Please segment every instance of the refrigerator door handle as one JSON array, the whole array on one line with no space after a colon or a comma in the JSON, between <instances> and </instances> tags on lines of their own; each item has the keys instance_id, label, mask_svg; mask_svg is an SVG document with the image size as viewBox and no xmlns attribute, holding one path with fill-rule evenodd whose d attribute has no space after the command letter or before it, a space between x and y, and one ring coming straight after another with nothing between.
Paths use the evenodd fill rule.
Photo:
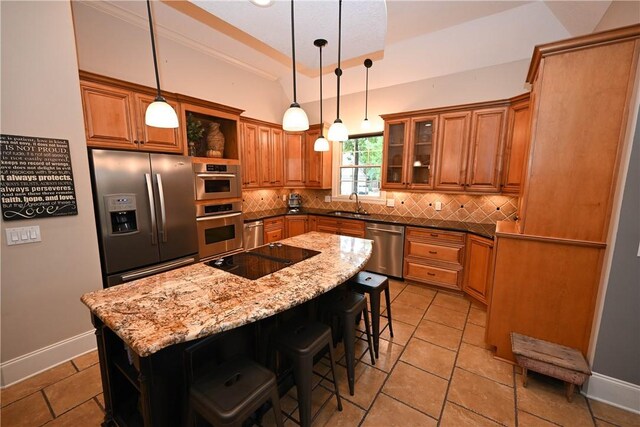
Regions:
<instances>
[{"instance_id":1,"label":"refrigerator door handle","mask_svg":"<svg viewBox=\"0 0 640 427\"><path fill-rule=\"evenodd\" d=\"M145 173L145 177L150 208L151 228L151 242L153 245L157 245L156 238L157 223L156 220L155 205L153 193L153 189L151 177L150 173Z\"/></svg>"},{"instance_id":2,"label":"refrigerator door handle","mask_svg":"<svg viewBox=\"0 0 640 427\"><path fill-rule=\"evenodd\" d=\"M161 227L160 231L159 231L162 236L162 242L165 243L167 242L167 229L166 212L164 195L164 191L162 181L161 174L156 174L157 183L159 195Z\"/></svg>"}]
</instances>

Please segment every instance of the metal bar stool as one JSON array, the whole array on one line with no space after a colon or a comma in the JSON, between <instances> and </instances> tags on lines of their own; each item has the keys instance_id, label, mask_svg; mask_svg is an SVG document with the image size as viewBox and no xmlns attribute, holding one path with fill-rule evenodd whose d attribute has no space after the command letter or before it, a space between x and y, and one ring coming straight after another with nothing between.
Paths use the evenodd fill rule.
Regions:
<instances>
[{"instance_id":1,"label":"metal bar stool","mask_svg":"<svg viewBox=\"0 0 640 427\"><path fill-rule=\"evenodd\" d=\"M294 365L294 378L297 388L297 396L299 405L300 423L302 427L310 427L312 420L311 414L312 400L312 384L314 357L328 346L335 395L336 395L338 410L342 412L342 405L335 373L335 364L333 352L331 330L328 326L318 322L304 321L301 323L285 325L279 328L277 335L278 350L292 361Z\"/></svg>"},{"instance_id":2,"label":"metal bar stool","mask_svg":"<svg viewBox=\"0 0 640 427\"><path fill-rule=\"evenodd\" d=\"M350 395L354 396L355 367L356 317L361 314L364 316L367 341L372 364L375 365L375 360L373 352L367 304L365 297L357 293L349 291L337 293L328 307L333 319L339 318L342 325L342 333L347 365L347 371Z\"/></svg>"},{"instance_id":3,"label":"metal bar stool","mask_svg":"<svg viewBox=\"0 0 640 427\"><path fill-rule=\"evenodd\" d=\"M380 294L384 290L386 300L387 314L390 336L393 337L393 333L389 284L389 279L385 276L364 271L361 271L348 282L350 289L361 294L368 294L370 303L372 331L373 337L373 344L376 358L379 357L380 310Z\"/></svg>"},{"instance_id":4,"label":"metal bar stool","mask_svg":"<svg viewBox=\"0 0 640 427\"><path fill-rule=\"evenodd\" d=\"M214 426L242 426L244 421L269 400L271 400L277 426L282 427L283 423L275 374L258 364L247 358L240 358L222 364L213 369L210 373L201 378L196 379L189 387L188 404L188 426L193 425L195 413Z\"/></svg>"}]
</instances>

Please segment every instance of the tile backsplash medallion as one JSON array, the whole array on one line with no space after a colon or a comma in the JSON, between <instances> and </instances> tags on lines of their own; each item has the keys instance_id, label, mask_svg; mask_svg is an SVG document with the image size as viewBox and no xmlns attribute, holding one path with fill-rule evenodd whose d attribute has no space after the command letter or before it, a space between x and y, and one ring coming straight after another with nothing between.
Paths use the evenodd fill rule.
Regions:
<instances>
[{"instance_id":1,"label":"tile backsplash medallion","mask_svg":"<svg viewBox=\"0 0 640 427\"><path fill-rule=\"evenodd\" d=\"M363 202L363 206L369 213L428 218L444 220L478 223L495 223L501 220L514 220L517 208L517 197L498 195L475 195L461 194L392 192L387 191L387 199L395 199L395 207ZM260 190L243 190L243 211L248 212L253 212L287 207L287 202L282 198L292 192L288 189L264 189ZM324 202L325 196L331 196L331 190L316 190L302 189L293 191L301 194L303 208L309 208L339 210L354 211L354 201L340 201ZM442 203L442 211L436 211L435 207L436 200Z\"/></svg>"}]
</instances>

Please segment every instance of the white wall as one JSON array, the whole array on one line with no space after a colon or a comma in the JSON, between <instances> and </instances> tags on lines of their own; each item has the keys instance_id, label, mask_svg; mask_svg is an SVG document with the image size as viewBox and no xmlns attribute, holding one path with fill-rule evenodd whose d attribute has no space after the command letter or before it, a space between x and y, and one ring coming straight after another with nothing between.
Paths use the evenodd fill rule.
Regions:
<instances>
[{"instance_id":1,"label":"white wall","mask_svg":"<svg viewBox=\"0 0 640 427\"><path fill-rule=\"evenodd\" d=\"M180 93L245 110L244 115L274 122L280 122L288 103L279 81L265 78L156 33L156 40L161 86L163 90ZM137 22L133 17L128 19L143 25L139 26L99 11L85 3L73 2L73 9L79 65L80 69L148 86L155 87L155 77L153 67L148 21ZM169 7L159 2L153 2L154 11Z\"/></svg>"},{"instance_id":2,"label":"white wall","mask_svg":"<svg viewBox=\"0 0 640 427\"><path fill-rule=\"evenodd\" d=\"M1 85L1 133L8 134L57 138L69 140L79 215L42 219L2 222L1 265L1 338L2 384L6 384L95 347L89 311L80 301L81 294L102 287L88 166L70 2L63 1L47 2L1 1ZM42 242L10 247L6 246L5 227L40 225ZM38 351L65 340L69 341L46 351ZM83 337L76 336L89 332Z\"/></svg>"}]
</instances>

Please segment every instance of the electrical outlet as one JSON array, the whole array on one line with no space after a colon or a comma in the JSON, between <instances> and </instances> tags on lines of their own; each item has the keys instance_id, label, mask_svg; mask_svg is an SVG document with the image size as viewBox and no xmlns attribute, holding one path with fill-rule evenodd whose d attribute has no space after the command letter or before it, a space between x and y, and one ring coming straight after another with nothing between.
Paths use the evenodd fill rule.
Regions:
<instances>
[{"instance_id":1,"label":"electrical outlet","mask_svg":"<svg viewBox=\"0 0 640 427\"><path fill-rule=\"evenodd\" d=\"M389 207L394 207L395 205L395 199L387 199L386 202L386 206Z\"/></svg>"},{"instance_id":2,"label":"electrical outlet","mask_svg":"<svg viewBox=\"0 0 640 427\"><path fill-rule=\"evenodd\" d=\"M282 201L285 201L285 203L287 199L287 195L285 194L284 194L282 196Z\"/></svg>"},{"instance_id":3,"label":"electrical outlet","mask_svg":"<svg viewBox=\"0 0 640 427\"><path fill-rule=\"evenodd\" d=\"M441 211L442 209L442 202L438 201L436 201L435 204L435 210L437 211Z\"/></svg>"},{"instance_id":4,"label":"electrical outlet","mask_svg":"<svg viewBox=\"0 0 640 427\"><path fill-rule=\"evenodd\" d=\"M328 195L324 197L324 201L328 203L331 202L331 197L332 196Z\"/></svg>"}]
</instances>

